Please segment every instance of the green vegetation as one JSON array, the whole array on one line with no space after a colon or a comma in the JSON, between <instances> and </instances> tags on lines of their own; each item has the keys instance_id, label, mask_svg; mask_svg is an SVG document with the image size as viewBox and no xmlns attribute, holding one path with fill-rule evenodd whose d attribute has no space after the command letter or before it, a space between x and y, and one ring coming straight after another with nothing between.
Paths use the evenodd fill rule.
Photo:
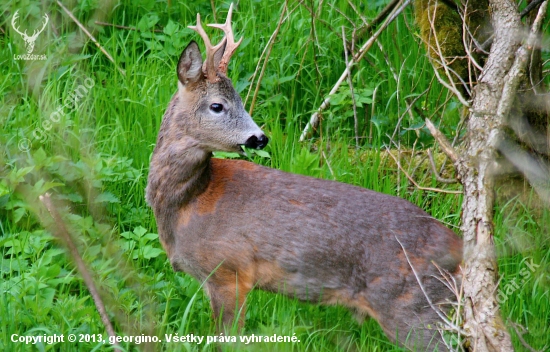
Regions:
<instances>
[{"instance_id":1,"label":"green vegetation","mask_svg":"<svg viewBox=\"0 0 550 352\"><path fill-rule=\"evenodd\" d=\"M37 196L50 192L100 290L118 334L124 335L156 335L164 340L164 334L215 335L209 304L198 282L181 273L174 273L157 239L154 217L144 198L149 161L166 105L177 88L176 64L183 47L199 37L185 25L194 24L197 11L206 24L214 21L209 1L124 1L109 9L105 21L139 30L93 25L108 5L93 1L80 1L72 11L83 24L96 30L95 37L114 58L114 65L53 2L46 6L37 1L2 4L0 44L0 252L0 351L27 351L28 345L11 343L11 335L105 334L105 329L86 286L62 244L39 220L48 217ZM318 1L288 2L288 14L275 41L259 89L253 116L272 140L266 149L271 157L253 156L254 161L287 171L346 182L409 199L458 232L461 196L417 190L395 166L386 149L400 147L403 168L425 186L458 190L458 185L439 185L429 171L423 151L434 143L423 124L424 114L441 123L440 129L451 139L460 131L461 105L436 81L413 20L414 13L410 7L389 27L352 73L357 109L359 141L357 148L350 86L344 84L324 114L319 128L306 143L297 141L305 125L345 68L340 28L345 25L348 36L352 31L350 19L359 26L361 19L345 0L330 0L318 9ZM528 328L522 338L537 350L550 347L550 213L515 199L499 204L495 218L504 318ZM249 296L244 335L296 335L301 343L221 344L224 350L266 351L394 351L400 349L388 341L374 319L359 325L346 309L298 302L279 295L256 291ZM242 0L234 16L236 36L245 38L228 69L237 88L249 108L258 79L251 81L261 55L278 23L283 6L277 1ZM47 55L45 61L14 61L14 55L25 54L24 41L11 28L12 14L17 10L31 33L45 12L49 14L51 25L38 38L34 52ZM35 346L37 351L109 350L113 347L92 341ZM165 342L151 346L156 350L179 351L216 350L212 345ZM365 1L356 7L368 19L374 18L386 1ZM218 22L224 18L230 2L215 2ZM124 350L139 350L143 345L122 343ZM518 351L524 349L516 333L511 332ZM445 158L436 157L439 168ZM410 115L406 104L415 105Z\"/></svg>"}]
</instances>

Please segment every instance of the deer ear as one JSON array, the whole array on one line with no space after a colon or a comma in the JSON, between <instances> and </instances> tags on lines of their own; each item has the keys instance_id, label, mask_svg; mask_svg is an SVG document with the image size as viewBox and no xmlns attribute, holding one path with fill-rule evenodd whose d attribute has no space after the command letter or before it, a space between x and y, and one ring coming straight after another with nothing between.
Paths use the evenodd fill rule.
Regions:
<instances>
[{"instance_id":1,"label":"deer ear","mask_svg":"<svg viewBox=\"0 0 550 352\"><path fill-rule=\"evenodd\" d=\"M189 83L197 82L202 76L202 65L203 63L201 54L198 46L195 41L191 41L187 47L185 48L180 57L177 68L178 79L183 85L187 85Z\"/></svg>"}]
</instances>

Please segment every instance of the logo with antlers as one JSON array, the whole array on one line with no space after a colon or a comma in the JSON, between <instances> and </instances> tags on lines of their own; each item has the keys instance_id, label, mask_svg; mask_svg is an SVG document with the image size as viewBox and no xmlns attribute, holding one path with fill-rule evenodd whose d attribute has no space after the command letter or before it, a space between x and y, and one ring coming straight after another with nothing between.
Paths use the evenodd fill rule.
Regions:
<instances>
[{"instance_id":1,"label":"logo with antlers","mask_svg":"<svg viewBox=\"0 0 550 352\"><path fill-rule=\"evenodd\" d=\"M49 20L49 18L47 14L44 15L44 23L41 29L35 30L31 36L28 35L26 29L23 33L17 28L15 23L19 16L18 9L13 16L11 24L14 30L21 35L25 42L26 49L28 54L32 53L34 49L35 42L38 36L45 28Z\"/></svg>"}]
</instances>

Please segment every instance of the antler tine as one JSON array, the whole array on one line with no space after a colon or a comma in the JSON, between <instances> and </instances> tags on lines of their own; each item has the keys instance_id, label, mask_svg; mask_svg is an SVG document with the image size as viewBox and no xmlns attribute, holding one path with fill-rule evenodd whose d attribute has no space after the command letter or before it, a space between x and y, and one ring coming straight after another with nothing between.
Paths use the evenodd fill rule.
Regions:
<instances>
[{"instance_id":1,"label":"antler tine","mask_svg":"<svg viewBox=\"0 0 550 352\"><path fill-rule=\"evenodd\" d=\"M222 58L219 65L219 71L225 74L227 73L227 67L230 59L235 51L242 41L243 37L240 38L238 42L235 42L231 22L233 6L233 3L231 3L228 14L226 20L225 24L208 24L209 27L217 28L223 30L227 39L227 44Z\"/></svg>"},{"instance_id":2,"label":"antler tine","mask_svg":"<svg viewBox=\"0 0 550 352\"><path fill-rule=\"evenodd\" d=\"M200 35L204 42L207 51L206 60L203 65L203 71L206 75L209 81L215 81L217 76L216 75L217 70L214 66L214 57L216 52L225 44L226 38L224 37L217 45L213 46L212 45L209 38L201 24L200 15L201 14L197 14L197 26L189 26L187 27L195 31Z\"/></svg>"},{"instance_id":3,"label":"antler tine","mask_svg":"<svg viewBox=\"0 0 550 352\"><path fill-rule=\"evenodd\" d=\"M17 9L12 18L12 28L19 34L23 36L26 36L26 29L24 33L23 33L20 31L18 29L15 24L16 21L19 17L18 11Z\"/></svg>"},{"instance_id":4,"label":"antler tine","mask_svg":"<svg viewBox=\"0 0 550 352\"><path fill-rule=\"evenodd\" d=\"M46 13L43 17L45 20L43 26L40 30L36 29L31 37L33 39L37 37L45 28L48 22L49 18L47 14Z\"/></svg>"}]
</instances>

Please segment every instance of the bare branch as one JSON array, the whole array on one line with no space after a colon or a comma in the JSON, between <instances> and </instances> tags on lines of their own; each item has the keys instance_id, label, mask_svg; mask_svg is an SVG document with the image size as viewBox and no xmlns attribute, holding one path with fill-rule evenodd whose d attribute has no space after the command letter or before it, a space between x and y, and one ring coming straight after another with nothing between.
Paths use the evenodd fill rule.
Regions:
<instances>
[{"instance_id":1,"label":"bare branch","mask_svg":"<svg viewBox=\"0 0 550 352\"><path fill-rule=\"evenodd\" d=\"M365 34L369 32L371 28L375 27L385 19L398 5L400 1L398 0L393 0L389 3L388 3L384 9L369 23L365 23L364 27L359 28L358 32L357 39L361 39ZM365 22L364 19L363 22Z\"/></svg>"},{"instance_id":2,"label":"bare branch","mask_svg":"<svg viewBox=\"0 0 550 352\"><path fill-rule=\"evenodd\" d=\"M547 347L549 347L545 345L541 350L536 350L527 343L523 337L524 333L525 334L526 330L524 327L519 324L512 322L509 318L508 320L508 324L512 326L517 335L518 339L520 340L521 344L531 352L542 352L547 351ZM522 330L521 333L518 329L518 326Z\"/></svg>"},{"instance_id":3,"label":"bare branch","mask_svg":"<svg viewBox=\"0 0 550 352\"><path fill-rule=\"evenodd\" d=\"M101 26L113 27L115 28L128 30L135 31L139 31L139 29L132 27L125 26L113 24L100 21L94 21L94 24ZM153 29L152 31L156 33L163 33L163 30L159 29Z\"/></svg>"},{"instance_id":4,"label":"bare branch","mask_svg":"<svg viewBox=\"0 0 550 352\"><path fill-rule=\"evenodd\" d=\"M526 6L526 8L520 13L520 17L524 17L528 14L540 4L547 0L534 0ZM539 12L540 14L540 10L539 8Z\"/></svg>"},{"instance_id":5,"label":"bare branch","mask_svg":"<svg viewBox=\"0 0 550 352\"><path fill-rule=\"evenodd\" d=\"M261 60L265 52L265 57L264 61L255 89L250 108L249 109L249 114L252 115L262 79L264 75L271 52L273 46L276 38L280 30L282 23L285 22L288 17L292 11L289 12L287 11L287 1L285 1L277 26L275 29L261 55L252 78L252 82L254 80L258 71ZM245 106L251 91L252 85L251 85L246 97L245 102ZM285 16L284 16L285 12L288 12L286 18Z\"/></svg>"},{"instance_id":6,"label":"bare branch","mask_svg":"<svg viewBox=\"0 0 550 352\"><path fill-rule=\"evenodd\" d=\"M550 205L550 188L548 184L548 180L550 177L550 167L541 160L537 160L527 152L523 150L516 144L503 138L501 138L496 145L499 151L516 167L520 170L527 179L535 191L544 202L548 205Z\"/></svg>"},{"instance_id":7,"label":"bare branch","mask_svg":"<svg viewBox=\"0 0 550 352\"><path fill-rule=\"evenodd\" d=\"M391 154L390 150L391 149L387 148L388 153L390 156L396 163L398 167L405 175L410 182L413 183L416 188L420 190L438 192L438 193L457 194L462 194L462 191L458 191L446 190L437 188L425 187L420 186L402 167L398 162L397 158Z\"/></svg>"},{"instance_id":8,"label":"bare branch","mask_svg":"<svg viewBox=\"0 0 550 352\"><path fill-rule=\"evenodd\" d=\"M411 262L408 255L406 250L400 240L394 235L395 238L401 247L408 263L411 268L419 286L427 301L429 305L436 313L439 317L447 326L451 328L455 331L461 333L463 336L468 334L448 319L433 303L427 293L422 283L422 281Z\"/></svg>"},{"instance_id":9,"label":"bare branch","mask_svg":"<svg viewBox=\"0 0 550 352\"><path fill-rule=\"evenodd\" d=\"M453 92L465 107L470 105L455 85L452 73L459 80L460 80L463 86L467 91L469 96L472 96L467 85L459 75L451 69L447 63L447 58L443 54L439 41L435 27L435 19L437 7L433 7L432 17L429 16L430 14L428 13L428 18L436 47L437 48L433 48L431 44L426 40L426 45L430 48L435 52L436 52L439 58L439 64L444 70L449 82L447 82L441 78L437 69L436 65L432 65L435 73L440 83ZM430 56L430 59L436 59Z\"/></svg>"},{"instance_id":10,"label":"bare branch","mask_svg":"<svg viewBox=\"0 0 550 352\"><path fill-rule=\"evenodd\" d=\"M515 99L520 80L525 75L525 71L530 54L538 38L542 21L546 13L548 1L545 1L540 7L537 16L534 21L529 35L526 42L517 50L514 62L507 76L497 110L497 116L501 121L505 121L508 114Z\"/></svg>"},{"instance_id":11,"label":"bare branch","mask_svg":"<svg viewBox=\"0 0 550 352\"><path fill-rule=\"evenodd\" d=\"M118 71L124 76L126 76L126 75L125 71L116 65L115 61L112 56L108 53L106 49L103 48L92 34L85 28L83 24L79 22L77 18L58 0L57 1L57 3L63 10L78 26L92 41L100 50L100 51L104 53L107 58L113 63Z\"/></svg>"},{"instance_id":12,"label":"bare branch","mask_svg":"<svg viewBox=\"0 0 550 352\"><path fill-rule=\"evenodd\" d=\"M336 177L334 172L326 155L323 149L321 152L321 154L327 164L327 168L328 167L334 181L335 179L336 181Z\"/></svg>"},{"instance_id":13,"label":"bare branch","mask_svg":"<svg viewBox=\"0 0 550 352\"><path fill-rule=\"evenodd\" d=\"M401 6L397 7L381 26L360 49L358 53L354 55L352 59L346 66L344 71L323 102L316 112L311 116L310 120L306 125L300 137L299 141L304 141L306 138L311 128L316 128L319 121L320 113L330 105L330 96L335 94L351 70L351 66L361 60L366 53L372 46L374 42L387 27L404 9L404 8L410 4L412 0L401 0L400 2Z\"/></svg>"},{"instance_id":14,"label":"bare branch","mask_svg":"<svg viewBox=\"0 0 550 352\"><path fill-rule=\"evenodd\" d=\"M354 120L354 130L355 134L356 148L359 148L359 135L358 126L357 109L352 80L350 75L348 73L347 78L348 86L349 86L352 103L353 112ZM344 26L342 26L342 34L345 58L346 66L348 63L348 52L346 49L346 42L345 38L346 38ZM353 35L352 37L352 48L353 46Z\"/></svg>"},{"instance_id":15,"label":"bare branch","mask_svg":"<svg viewBox=\"0 0 550 352\"><path fill-rule=\"evenodd\" d=\"M65 223L51 201L50 194L46 193L38 198L46 208L55 223L55 227L50 227L50 230L59 238L63 241L68 248L71 255L92 297L102 321L109 336L115 338L117 336L109 318L107 311L92 277L77 248L65 225ZM116 351L120 351L117 347Z\"/></svg>"},{"instance_id":16,"label":"bare branch","mask_svg":"<svg viewBox=\"0 0 550 352\"><path fill-rule=\"evenodd\" d=\"M452 146L447 139L435 126L430 119L426 118L425 121L427 127L436 141L438 142L444 152L452 161L454 163L459 159L458 154Z\"/></svg>"},{"instance_id":17,"label":"bare branch","mask_svg":"<svg viewBox=\"0 0 550 352\"><path fill-rule=\"evenodd\" d=\"M442 178L437 170L433 156L430 149L427 150L427 151L430 162L432 169L433 174L436 178L437 181L440 182L448 184L458 183L458 180L454 178L452 179Z\"/></svg>"}]
</instances>

